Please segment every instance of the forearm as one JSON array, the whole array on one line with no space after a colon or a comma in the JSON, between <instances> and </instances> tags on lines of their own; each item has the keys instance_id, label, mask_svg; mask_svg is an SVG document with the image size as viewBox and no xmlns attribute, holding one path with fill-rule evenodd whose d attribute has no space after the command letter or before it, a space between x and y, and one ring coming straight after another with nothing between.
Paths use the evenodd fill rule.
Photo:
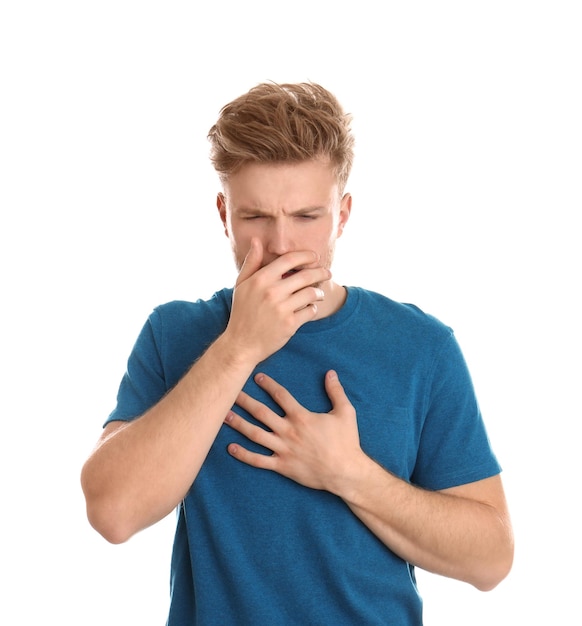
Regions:
<instances>
[{"instance_id":1,"label":"forearm","mask_svg":"<svg viewBox=\"0 0 582 626\"><path fill-rule=\"evenodd\" d=\"M338 493L353 511L389 548L403 559L428 571L467 582L482 590L492 589L510 570L513 554L511 528L504 508L498 501L497 477L491 479L491 501L463 497L463 487L445 492L426 491L395 477L366 456L356 472L352 472ZM481 481L480 489L489 489L486 481Z\"/></svg>"},{"instance_id":2,"label":"forearm","mask_svg":"<svg viewBox=\"0 0 582 626\"><path fill-rule=\"evenodd\" d=\"M193 482L213 442L226 414L252 371L254 364L252 360L239 358L233 347L223 335L217 340L168 394L142 416L120 427L103 437L83 467L82 484L86 499L88 516L93 526L109 540L116 543L124 541L140 530L160 520L173 510L183 498Z\"/></svg>"}]
</instances>

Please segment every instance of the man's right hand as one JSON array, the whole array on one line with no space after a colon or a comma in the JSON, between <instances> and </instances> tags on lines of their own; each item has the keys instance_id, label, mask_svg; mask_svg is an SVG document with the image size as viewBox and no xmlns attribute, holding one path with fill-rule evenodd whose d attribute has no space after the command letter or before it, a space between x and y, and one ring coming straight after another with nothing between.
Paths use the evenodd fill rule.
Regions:
<instances>
[{"instance_id":1,"label":"man's right hand","mask_svg":"<svg viewBox=\"0 0 582 626\"><path fill-rule=\"evenodd\" d=\"M318 255L313 251L292 251L263 266L263 248L259 239L253 239L235 285L230 319L225 334L236 350L238 356L260 362L284 346L303 324L314 319L317 314L317 302L324 299L324 291L318 285L330 279L331 271L319 265Z\"/></svg>"}]
</instances>

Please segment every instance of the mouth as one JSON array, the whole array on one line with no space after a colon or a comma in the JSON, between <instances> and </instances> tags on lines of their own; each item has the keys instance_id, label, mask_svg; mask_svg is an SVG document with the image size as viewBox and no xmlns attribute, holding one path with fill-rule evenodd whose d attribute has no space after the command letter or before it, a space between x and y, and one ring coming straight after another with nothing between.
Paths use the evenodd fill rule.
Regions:
<instances>
[{"instance_id":1,"label":"mouth","mask_svg":"<svg viewBox=\"0 0 582 626\"><path fill-rule=\"evenodd\" d=\"M288 271L282 275L282 278L285 279L298 272L300 270L294 269Z\"/></svg>"}]
</instances>

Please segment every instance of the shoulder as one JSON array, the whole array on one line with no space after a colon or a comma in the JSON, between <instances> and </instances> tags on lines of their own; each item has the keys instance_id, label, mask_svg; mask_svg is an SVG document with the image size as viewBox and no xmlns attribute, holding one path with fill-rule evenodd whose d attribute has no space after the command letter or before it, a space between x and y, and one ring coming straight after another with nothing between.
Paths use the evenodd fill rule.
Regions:
<instances>
[{"instance_id":1,"label":"shoulder","mask_svg":"<svg viewBox=\"0 0 582 626\"><path fill-rule=\"evenodd\" d=\"M167 379L173 385L192 363L225 328L229 318L232 290L225 289L217 292L208 300L187 301L177 300L158 305L150 314L137 340L132 354L138 362L159 363L159 376Z\"/></svg>"},{"instance_id":2,"label":"shoulder","mask_svg":"<svg viewBox=\"0 0 582 626\"><path fill-rule=\"evenodd\" d=\"M157 325L163 324L180 325L184 323L212 323L213 320L222 321L230 314L230 310L232 298L232 289L223 289L214 293L210 299L199 299L195 301L176 300L164 303L157 306L150 315L152 322Z\"/></svg>"},{"instance_id":3,"label":"shoulder","mask_svg":"<svg viewBox=\"0 0 582 626\"><path fill-rule=\"evenodd\" d=\"M153 309L148 318L146 327L153 336L154 342L159 346L165 345L179 348L181 344L193 341L206 345L209 337L213 338L223 330L228 321L232 298L232 289L224 289L217 292L209 299L201 299L194 301L174 300L159 305Z\"/></svg>"},{"instance_id":4,"label":"shoulder","mask_svg":"<svg viewBox=\"0 0 582 626\"><path fill-rule=\"evenodd\" d=\"M396 301L380 293L358 287L349 287L348 292L357 297L362 318L382 328L388 325L399 334L404 337L408 336L429 337L446 339L452 335L452 329L432 314L428 313L415 304Z\"/></svg>"}]
</instances>

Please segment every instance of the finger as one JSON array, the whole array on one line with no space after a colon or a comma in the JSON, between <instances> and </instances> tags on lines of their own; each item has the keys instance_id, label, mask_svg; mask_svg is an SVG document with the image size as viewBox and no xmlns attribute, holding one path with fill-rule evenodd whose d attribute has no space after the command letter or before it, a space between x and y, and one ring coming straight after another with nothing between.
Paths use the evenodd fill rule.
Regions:
<instances>
[{"instance_id":1,"label":"finger","mask_svg":"<svg viewBox=\"0 0 582 626\"><path fill-rule=\"evenodd\" d=\"M275 440L272 433L259 426L253 424L230 410L225 419L225 423L251 441L264 447L272 450Z\"/></svg>"},{"instance_id":2,"label":"finger","mask_svg":"<svg viewBox=\"0 0 582 626\"><path fill-rule=\"evenodd\" d=\"M303 408L301 404L297 401L289 391L268 375L259 372L255 377L255 382L272 397L272 398L283 410L287 414L289 414Z\"/></svg>"},{"instance_id":3,"label":"finger","mask_svg":"<svg viewBox=\"0 0 582 626\"><path fill-rule=\"evenodd\" d=\"M325 282L331 278L331 271L324 267L318 267L314 268L303 268L291 274L284 279L284 284L293 292L297 292L306 287Z\"/></svg>"},{"instance_id":4,"label":"finger","mask_svg":"<svg viewBox=\"0 0 582 626\"><path fill-rule=\"evenodd\" d=\"M261 268L263 257L263 248L260 239L253 237L250 243L250 247L237 278L236 284L237 286L252 275Z\"/></svg>"},{"instance_id":5,"label":"finger","mask_svg":"<svg viewBox=\"0 0 582 626\"><path fill-rule=\"evenodd\" d=\"M276 457L269 455L252 452L240 445L232 443L227 446L228 453L238 460L256 468L274 470L276 465Z\"/></svg>"},{"instance_id":6,"label":"finger","mask_svg":"<svg viewBox=\"0 0 582 626\"><path fill-rule=\"evenodd\" d=\"M316 317L318 310L317 304L315 302L295 310L296 321L298 327L312 320Z\"/></svg>"},{"instance_id":7,"label":"finger","mask_svg":"<svg viewBox=\"0 0 582 626\"><path fill-rule=\"evenodd\" d=\"M275 277L286 279L292 277L297 273L305 269L316 269L319 263L319 256L316 252L309 250L299 250L291 252L285 253L274 260L268 265L269 271L273 273ZM322 269L320 265L318 269Z\"/></svg>"},{"instance_id":8,"label":"finger","mask_svg":"<svg viewBox=\"0 0 582 626\"><path fill-rule=\"evenodd\" d=\"M325 380L325 387L332 404L332 412L335 412L343 407L349 406L351 408L353 406L348 398L336 372L334 370L330 370L326 373Z\"/></svg>"},{"instance_id":9,"label":"finger","mask_svg":"<svg viewBox=\"0 0 582 626\"><path fill-rule=\"evenodd\" d=\"M236 404L266 426L272 431L277 432L281 425L281 417L264 404L242 391L237 395Z\"/></svg>"},{"instance_id":10,"label":"finger","mask_svg":"<svg viewBox=\"0 0 582 626\"><path fill-rule=\"evenodd\" d=\"M296 312L310 305L316 305L314 310L318 310L316 303L325 299L325 293L321 288L312 286L302 288L300 291L295 292L289 299L289 304Z\"/></svg>"}]
</instances>

